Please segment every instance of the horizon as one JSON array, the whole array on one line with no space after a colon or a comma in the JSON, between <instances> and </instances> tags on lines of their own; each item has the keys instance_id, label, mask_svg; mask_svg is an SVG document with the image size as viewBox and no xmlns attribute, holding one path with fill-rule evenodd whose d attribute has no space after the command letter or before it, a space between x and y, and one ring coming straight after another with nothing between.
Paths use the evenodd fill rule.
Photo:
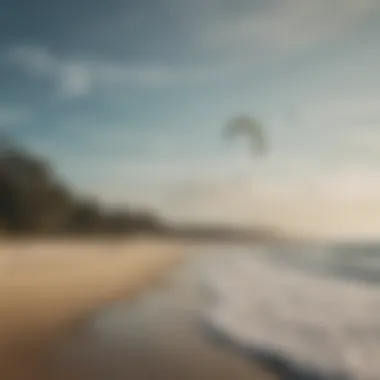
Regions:
<instances>
[{"instance_id":1,"label":"horizon","mask_svg":"<svg viewBox=\"0 0 380 380\"><path fill-rule=\"evenodd\" d=\"M0 130L25 146L47 157L65 180L82 193L95 196L108 204L127 204L148 206L170 220L223 222L227 220L237 225L268 225L303 234L377 236L380 232L380 180L376 178L380 169L380 90L377 63L380 53L377 45L380 32L380 3L375 0L255 0L236 0L233 5L214 0L181 0L139 1L125 0L105 2L100 0L33 2L0 0L0 74L3 84L0 90ZM266 157L254 158L246 146L236 141L226 144L221 135L224 122L240 113L248 113L261 121L267 130L272 149Z\"/></svg>"}]
</instances>

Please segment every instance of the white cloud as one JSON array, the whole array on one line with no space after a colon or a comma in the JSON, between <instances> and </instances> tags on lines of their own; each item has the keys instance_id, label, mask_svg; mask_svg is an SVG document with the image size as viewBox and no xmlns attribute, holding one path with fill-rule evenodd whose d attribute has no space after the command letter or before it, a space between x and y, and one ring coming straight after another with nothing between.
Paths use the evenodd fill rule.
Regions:
<instances>
[{"instance_id":1,"label":"white cloud","mask_svg":"<svg viewBox=\"0 0 380 380\"><path fill-rule=\"evenodd\" d=\"M132 66L127 64L107 62L94 62L90 64L94 73L103 83L116 84L124 84L137 85L151 87L159 86L161 85L170 83L176 73L169 67L162 65L146 65Z\"/></svg>"},{"instance_id":2,"label":"white cloud","mask_svg":"<svg viewBox=\"0 0 380 380\"><path fill-rule=\"evenodd\" d=\"M62 65L59 75L61 91L65 96L70 97L82 96L90 92L92 85L92 80L91 75L85 66L78 64L68 64L66 65Z\"/></svg>"},{"instance_id":3,"label":"white cloud","mask_svg":"<svg viewBox=\"0 0 380 380\"><path fill-rule=\"evenodd\" d=\"M59 58L44 48L39 46L16 46L7 55L8 62L19 65L23 68L35 74L51 78L56 84L61 95L69 97L81 96L87 94L94 86L101 85L131 85L146 86L150 87L168 83L175 78L176 73L172 71L169 67L158 65L142 65L133 67L127 64L102 61L95 61L80 59L75 59Z\"/></svg>"},{"instance_id":4,"label":"white cloud","mask_svg":"<svg viewBox=\"0 0 380 380\"><path fill-rule=\"evenodd\" d=\"M9 63L19 65L22 69L27 70L31 73L43 77L47 77L54 81L61 95L70 96L80 95L87 91L89 87L88 78L85 68L80 65L74 65L70 62L64 62L52 54L49 50L39 46L16 46L6 53L6 58Z\"/></svg>"},{"instance_id":5,"label":"white cloud","mask_svg":"<svg viewBox=\"0 0 380 380\"><path fill-rule=\"evenodd\" d=\"M88 92L91 85L91 80L88 71L84 65L73 62L61 60L47 49L40 46L24 46L15 46L5 55L9 63L20 65L23 69L27 70L33 74L48 77L55 81L62 95L73 96L78 96Z\"/></svg>"},{"instance_id":6,"label":"white cloud","mask_svg":"<svg viewBox=\"0 0 380 380\"><path fill-rule=\"evenodd\" d=\"M18 65L33 74L49 78L56 84L59 94L65 97L72 97L85 95L97 86L134 86L151 88L164 86L189 85L217 80L225 77L227 73L235 68L225 64L215 65L204 65L194 67L184 65L180 66L166 65L156 63L133 65L129 63L95 60L59 58L41 46L16 46L6 54L6 58L9 63Z\"/></svg>"},{"instance_id":7,"label":"white cloud","mask_svg":"<svg viewBox=\"0 0 380 380\"><path fill-rule=\"evenodd\" d=\"M157 63L143 63L133 66L127 62L95 61L84 58L61 58L40 46L16 46L8 53L8 59L39 75L50 76L63 96L81 96L91 91L94 86L103 85L144 86L149 87L184 84L189 85L196 83L209 83L214 80L222 80L228 76L240 75L241 71L252 72L253 66L262 67L269 62L277 62L278 58L273 52L286 54L340 38L344 34L361 23L367 16L380 9L380 2L372 0L268 0L261 9L254 5L230 13L226 6L215 0L188 2L165 0L165 4L171 15L184 23L192 20L187 29L188 38L191 34L194 38L189 47L193 52L195 59L206 52L208 59L199 65L168 65ZM122 17L128 17L123 12ZM219 49L222 54L216 53Z\"/></svg>"},{"instance_id":8,"label":"white cloud","mask_svg":"<svg viewBox=\"0 0 380 380\"><path fill-rule=\"evenodd\" d=\"M380 11L380 3L374 0L357 1L353 0L275 0L266 2L266 7L261 9L252 7L251 11L247 11L227 17L222 17L217 13L217 17L206 27L202 29L199 38L208 47L234 48L238 47L245 48L261 47L283 52L299 50L314 46L319 43L333 41L356 26L374 11Z\"/></svg>"}]
</instances>

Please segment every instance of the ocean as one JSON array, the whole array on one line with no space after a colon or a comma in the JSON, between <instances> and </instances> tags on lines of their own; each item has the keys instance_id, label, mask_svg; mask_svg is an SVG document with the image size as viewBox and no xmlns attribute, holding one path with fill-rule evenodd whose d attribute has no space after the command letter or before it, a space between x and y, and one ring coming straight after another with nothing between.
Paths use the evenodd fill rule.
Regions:
<instances>
[{"instance_id":1,"label":"ocean","mask_svg":"<svg viewBox=\"0 0 380 380\"><path fill-rule=\"evenodd\" d=\"M348 242L331 244L272 248L268 247L248 248L217 248L218 260L203 270L202 285L206 299L203 310L203 315L211 331L227 344L254 360L259 360L282 379L324 379L371 380L380 379L380 242Z\"/></svg>"}]
</instances>

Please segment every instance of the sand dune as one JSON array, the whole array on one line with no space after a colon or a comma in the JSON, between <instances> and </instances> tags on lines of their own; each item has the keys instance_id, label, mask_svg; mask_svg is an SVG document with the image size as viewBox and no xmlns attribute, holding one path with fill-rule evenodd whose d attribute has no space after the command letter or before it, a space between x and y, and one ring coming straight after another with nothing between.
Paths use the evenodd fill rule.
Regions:
<instances>
[{"instance_id":1,"label":"sand dune","mask_svg":"<svg viewBox=\"0 0 380 380\"><path fill-rule=\"evenodd\" d=\"M118 242L35 242L4 243L0 248L0 378L10 380L29 380L56 379L57 374L49 375L50 356L54 355L54 350L79 322L94 310L107 303L118 299L132 297L147 288L149 284L160 279L181 257L179 247L158 242L147 242L137 241L132 243Z\"/></svg>"}]
</instances>

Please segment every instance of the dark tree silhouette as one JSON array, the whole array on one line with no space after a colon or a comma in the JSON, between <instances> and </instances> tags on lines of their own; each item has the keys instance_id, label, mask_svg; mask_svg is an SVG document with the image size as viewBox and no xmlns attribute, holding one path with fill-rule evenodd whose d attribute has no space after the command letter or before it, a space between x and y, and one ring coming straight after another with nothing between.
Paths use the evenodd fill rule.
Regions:
<instances>
[{"instance_id":1,"label":"dark tree silhouette","mask_svg":"<svg viewBox=\"0 0 380 380\"><path fill-rule=\"evenodd\" d=\"M60 182L48 162L24 150L10 144L8 140L4 141L0 140L0 227L4 231L19 234L23 233L33 234L74 233L78 234L121 233L129 233L133 231L142 230L156 229L159 223L158 219L149 213L138 213L132 214L125 210L119 210L104 212L102 206L93 200L80 198Z\"/></svg>"}]
</instances>

